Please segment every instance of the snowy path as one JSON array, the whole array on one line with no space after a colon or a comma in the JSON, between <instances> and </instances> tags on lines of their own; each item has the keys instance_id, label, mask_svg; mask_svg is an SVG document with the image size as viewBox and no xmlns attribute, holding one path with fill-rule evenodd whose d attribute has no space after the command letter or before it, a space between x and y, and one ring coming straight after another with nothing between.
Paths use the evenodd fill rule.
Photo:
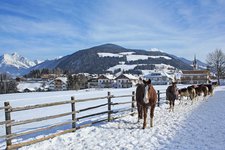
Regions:
<instances>
[{"instance_id":1,"label":"snowy path","mask_svg":"<svg viewBox=\"0 0 225 150\"><path fill-rule=\"evenodd\" d=\"M225 148L225 87L218 87L214 95L206 100L199 100L192 105L189 103L181 105L175 105L175 113L169 113L166 104L162 105L159 109L157 106L155 113L154 127L150 129L149 124L146 130L141 129L142 124L137 122L137 116L131 116L108 123L100 124L96 126L89 127L79 130L74 133L71 133L64 135L36 144L26 147L21 148L24 149L43 149L47 150L60 149L64 149L69 150L73 149L80 150L100 150L104 149L111 150L150 149L150 150L161 149L165 150L166 149L172 150L173 149L179 150L189 149L195 150L203 149L224 150Z\"/></svg>"}]
</instances>

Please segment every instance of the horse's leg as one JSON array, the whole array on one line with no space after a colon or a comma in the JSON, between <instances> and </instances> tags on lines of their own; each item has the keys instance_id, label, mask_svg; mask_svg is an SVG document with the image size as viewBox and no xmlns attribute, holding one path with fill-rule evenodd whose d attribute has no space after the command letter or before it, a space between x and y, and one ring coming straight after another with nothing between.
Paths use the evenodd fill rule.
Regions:
<instances>
[{"instance_id":1,"label":"horse's leg","mask_svg":"<svg viewBox=\"0 0 225 150\"><path fill-rule=\"evenodd\" d=\"M172 106L173 104L172 108L173 113L174 111L175 100L175 98L173 101L172 99Z\"/></svg>"},{"instance_id":2,"label":"horse's leg","mask_svg":"<svg viewBox=\"0 0 225 150\"><path fill-rule=\"evenodd\" d=\"M153 120L154 114L155 104L151 106L150 109L151 109L150 112L150 126L153 127Z\"/></svg>"},{"instance_id":3,"label":"horse's leg","mask_svg":"<svg viewBox=\"0 0 225 150\"><path fill-rule=\"evenodd\" d=\"M206 100L207 92L205 90L203 93L203 100Z\"/></svg>"},{"instance_id":4,"label":"horse's leg","mask_svg":"<svg viewBox=\"0 0 225 150\"><path fill-rule=\"evenodd\" d=\"M208 96L206 95L204 95L204 100L207 100L208 98Z\"/></svg>"},{"instance_id":5,"label":"horse's leg","mask_svg":"<svg viewBox=\"0 0 225 150\"><path fill-rule=\"evenodd\" d=\"M181 103L181 99L182 97L180 95L179 100L179 106Z\"/></svg>"},{"instance_id":6,"label":"horse's leg","mask_svg":"<svg viewBox=\"0 0 225 150\"><path fill-rule=\"evenodd\" d=\"M180 101L179 105L183 105L184 101L184 96L180 96Z\"/></svg>"},{"instance_id":7,"label":"horse's leg","mask_svg":"<svg viewBox=\"0 0 225 150\"><path fill-rule=\"evenodd\" d=\"M141 106L138 102L137 106L138 112L138 123L141 118L142 120L142 113Z\"/></svg>"},{"instance_id":8,"label":"horse's leg","mask_svg":"<svg viewBox=\"0 0 225 150\"><path fill-rule=\"evenodd\" d=\"M199 99L199 96L197 94L196 96L196 101L200 100Z\"/></svg>"},{"instance_id":9,"label":"horse's leg","mask_svg":"<svg viewBox=\"0 0 225 150\"><path fill-rule=\"evenodd\" d=\"M169 112L171 111L172 107L172 100L170 98L169 103L170 103Z\"/></svg>"},{"instance_id":10,"label":"horse's leg","mask_svg":"<svg viewBox=\"0 0 225 150\"><path fill-rule=\"evenodd\" d=\"M191 105L193 105L194 98L193 97L191 93L190 95Z\"/></svg>"},{"instance_id":11,"label":"horse's leg","mask_svg":"<svg viewBox=\"0 0 225 150\"><path fill-rule=\"evenodd\" d=\"M147 108L145 107L141 108L143 109L144 115L143 129L147 128L146 127L146 123L147 115Z\"/></svg>"}]
</instances>

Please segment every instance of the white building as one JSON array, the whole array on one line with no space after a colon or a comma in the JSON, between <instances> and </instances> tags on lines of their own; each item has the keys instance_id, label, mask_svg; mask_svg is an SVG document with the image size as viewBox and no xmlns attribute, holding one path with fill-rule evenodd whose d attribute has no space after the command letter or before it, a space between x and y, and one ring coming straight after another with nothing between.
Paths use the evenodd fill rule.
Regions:
<instances>
[{"instance_id":1,"label":"white building","mask_svg":"<svg viewBox=\"0 0 225 150\"><path fill-rule=\"evenodd\" d=\"M119 75L115 80L116 80L116 87L119 88L128 88L133 86L137 84L139 79L137 78L139 77L136 77L130 74L123 74Z\"/></svg>"},{"instance_id":2,"label":"white building","mask_svg":"<svg viewBox=\"0 0 225 150\"><path fill-rule=\"evenodd\" d=\"M49 82L49 90L56 91L60 91L67 90L67 77L59 77L57 78L56 78L53 80Z\"/></svg>"},{"instance_id":3,"label":"white building","mask_svg":"<svg viewBox=\"0 0 225 150\"><path fill-rule=\"evenodd\" d=\"M88 80L88 85L87 83L88 88L97 88L98 86L98 78L93 78Z\"/></svg>"},{"instance_id":4,"label":"white building","mask_svg":"<svg viewBox=\"0 0 225 150\"><path fill-rule=\"evenodd\" d=\"M166 85L170 83L173 77L171 77L171 75L166 74L168 73L160 72L152 72L152 73L145 75L144 78L149 79L151 79L151 83L154 85Z\"/></svg>"},{"instance_id":5,"label":"white building","mask_svg":"<svg viewBox=\"0 0 225 150\"><path fill-rule=\"evenodd\" d=\"M44 87L43 84L44 86L44 82L42 81L21 81L23 82L18 82L17 89L18 92L34 92L39 90L37 89Z\"/></svg>"},{"instance_id":6,"label":"white building","mask_svg":"<svg viewBox=\"0 0 225 150\"><path fill-rule=\"evenodd\" d=\"M181 83L184 84L200 84L209 83L210 76L210 72L207 70L182 70L182 74L183 73L181 77Z\"/></svg>"},{"instance_id":7,"label":"white building","mask_svg":"<svg viewBox=\"0 0 225 150\"><path fill-rule=\"evenodd\" d=\"M104 74L106 75L100 75L97 80L98 80L98 87L101 88L111 88L115 86L115 81L114 83L115 79L114 81L115 77L114 76L109 74Z\"/></svg>"}]
</instances>

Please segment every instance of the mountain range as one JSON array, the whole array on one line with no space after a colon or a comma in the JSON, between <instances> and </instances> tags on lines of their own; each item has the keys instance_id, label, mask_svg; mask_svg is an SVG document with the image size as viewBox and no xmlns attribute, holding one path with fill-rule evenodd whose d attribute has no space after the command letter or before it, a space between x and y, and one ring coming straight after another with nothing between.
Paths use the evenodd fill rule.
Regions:
<instances>
[{"instance_id":1,"label":"mountain range","mask_svg":"<svg viewBox=\"0 0 225 150\"><path fill-rule=\"evenodd\" d=\"M90 48L77 51L75 53L62 57L58 59L51 60L47 60L39 64L37 61L31 61L21 56L16 53L10 54L12 55L6 54L0 56L0 72L5 72L9 73L13 75L23 75L33 70L48 68L49 69L59 68L63 70L66 70L72 73L79 73L83 72L90 73L100 73L120 71L133 71L135 72L143 70L152 70L158 67L156 66L166 67L170 67L179 69L184 70L192 70L192 61L169 54L161 51L157 49L146 50L136 49L129 49L113 44L105 44L103 45L97 46ZM204 68L207 65L199 61Z\"/></svg>"},{"instance_id":2,"label":"mountain range","mask_svg":"<svg viewBox=\"0 0 225 150\"><path fill-rule=\"evenodd\" d=\"M37 60L33 61L30 60L16 53L12 53L14 54L4 54L1 56L0 57L0 73L6 73L14 75L21 75L25 74L29 72L29 68L30 68L36 65L41 62Z\"/></svg>"}]
</instances>

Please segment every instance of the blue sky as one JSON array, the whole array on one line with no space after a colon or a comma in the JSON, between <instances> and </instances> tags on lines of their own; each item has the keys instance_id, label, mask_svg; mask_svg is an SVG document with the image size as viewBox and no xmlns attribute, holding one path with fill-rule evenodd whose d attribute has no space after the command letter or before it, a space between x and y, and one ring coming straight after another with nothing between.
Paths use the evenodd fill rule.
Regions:
<instances>
[{"instance_id":1,"label":"blue sky","mask_svg":"<svg viewBox=\"0 0 225 150\"><path fill-rule=\"evenodd\" d=\"M130 0L38 0L0 0L0 54L17 52L22 55L31 59L38 59L42 60L55 58L59 56L64 56L75 52L79 50L107 43L113 43L128 48L136 48L143 49L158 48L168 53L191 59L196 55L198 59L205 61L206 55L210 52L217 48L225 50L225 0Z\"/></svg>"}]
</instances>

